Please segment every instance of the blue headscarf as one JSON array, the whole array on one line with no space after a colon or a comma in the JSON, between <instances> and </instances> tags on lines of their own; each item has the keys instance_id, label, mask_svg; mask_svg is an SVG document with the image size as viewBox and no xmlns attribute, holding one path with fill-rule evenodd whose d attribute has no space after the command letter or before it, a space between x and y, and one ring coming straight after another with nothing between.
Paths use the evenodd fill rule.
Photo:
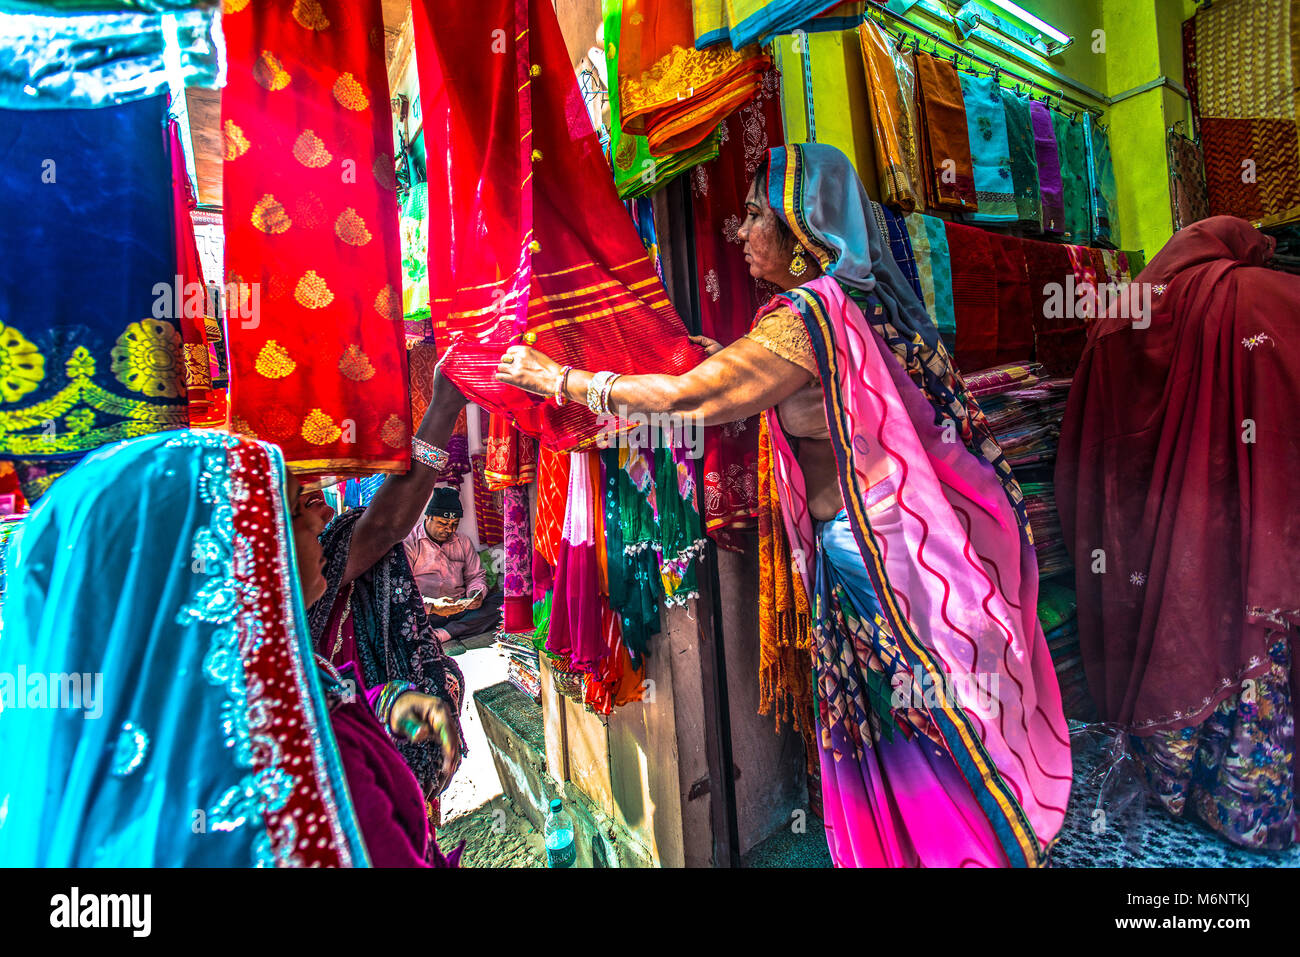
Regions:
<instances>
[{"instance_id":1,"label":"blue headscarf","mask_svg":"<svg viewBox=\"0 0 1300 957\"><path fill-rule=\"evenodd\" d=\"M0 866L233 866L294 864L296 818L279 812L294 797L333 809L319 821L317 838L330 839L339 863L367 864L330 723L328 704L314 661L285 509L285 465L277 448L222 433L171 431L104 446L59 479L26 519L10 546L10 573L0 667ZM263 685L247 664L256 657L283 672ZM272 724L270 711L288 704L302 721ZM271 628L274 613L285 627Z\"/></svg>"},{"instance_id":2,"label":"blue headscarf","mask_svg":"<svg viewBox=\"0 0 1300 957\"><path fill-rule=\"evenodd\" d=\"M816 257L824 273L835 278L861 307L869 293L883 305L895 329L918 338L932 350L939 344L938 330L895 261L863 185L848 157L840 149L826 144L803 143L770 149L768 191L770 208L790 227L799 243Z\"/></svg>"},{"instance_id":3,"label":"blue headscarf","mask_svg":"<svg viewBox=\"0 0 1300 957\"><path fill-rule=\"evenodd\" d=\"M842 151L826 144L802 143L770 149L767 190L769 205L794 234L799 244L816 256L824 274L838 282L932 406L936 424L951 418L970 453L993 466L1026 538L1032 541L1022 492L977 402L969 393L924 306L896 262L888 239L853 165Z\"/></svg>"}]
</instances>

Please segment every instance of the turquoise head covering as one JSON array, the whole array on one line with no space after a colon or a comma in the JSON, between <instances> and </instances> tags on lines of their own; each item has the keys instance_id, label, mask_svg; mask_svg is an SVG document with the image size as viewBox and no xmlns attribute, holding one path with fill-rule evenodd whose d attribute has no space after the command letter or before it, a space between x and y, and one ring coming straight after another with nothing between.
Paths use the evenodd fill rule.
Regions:
<instances>
[{"instance_id":1,"label":"turquoise head covering","mask_svg":"<svg viewBox=\"0 0 1300 957\"><path fill-rule=\"evenodd\" d=\"M790 228L801 245L816 257L824 273L836 279L849 295L862 305L869 294L884 307L893 327L910 338L917 337L929 350L938 347L939 333L916 294L898 266L874 213L862 182L847 156L837 148L826 144L800 143L769 150L768 199L773 210Z\"/></svg>"},{"instance_id":2,"label":"turquoise head covering","mask_svg":"<svg viewBox=\"0 0 1300 957\"><path fill-rule=\"evenodd\" d=\"M367 863L330 724L328 704L314 661L285 504L287 474L278 448L223 433L169 431L100 448L55 482L12 540L0 664L0 866L224 866Z\"/></svg>"}]
</instances>

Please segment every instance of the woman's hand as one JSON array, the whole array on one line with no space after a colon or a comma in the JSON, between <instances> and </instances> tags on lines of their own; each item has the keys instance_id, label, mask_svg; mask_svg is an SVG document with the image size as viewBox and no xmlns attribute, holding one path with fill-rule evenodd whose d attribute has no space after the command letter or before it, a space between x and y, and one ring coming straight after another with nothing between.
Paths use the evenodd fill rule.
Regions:
<instances>
[{"instance_id":1,"label":"woman's hand","mask_svg":"<svg viewBox=\"0 0 1300 957\"><path fill-rule=\"evenodd\" d=\"M693 343L699 345L705 349L707 355L711 356L721 351L724 347L722 344L708 337L701 335L693 335L688 338Z\"/></svg>"},{"instance_id":2,"label":"woman's hand","mask_svg":"<svg viewBox=\"0 0 1300 957\"><path fill-rule=\"evenodd\" d=\"M442 766L440 792L449 784L461 762L460 741L458 717L449 705L440 698L417 692L408 691L399 696L392 709L389 719L391 731L417 743L433 738L439 742L442 753Z\"/></svg>"},{"instance_id":3,"label":"woman's hand","mask_svg":"<svg viewBox=\"0 0 1300 957\"><path fill-rule=\"evenodd\" d=\"M495 380L507 383L534 394L549 396L554 393L562 366L533 347L521 345L515 345L508 348L501 358L495 376Z\"/></svg>"}]
</instances>

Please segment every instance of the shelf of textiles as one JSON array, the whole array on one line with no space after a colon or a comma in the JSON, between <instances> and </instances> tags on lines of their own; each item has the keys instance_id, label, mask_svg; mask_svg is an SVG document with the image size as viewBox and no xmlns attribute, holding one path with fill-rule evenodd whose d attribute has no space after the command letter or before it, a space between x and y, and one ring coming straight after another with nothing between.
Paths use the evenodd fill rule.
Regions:
<instances>
[{"instance_id":1,"label":"shelf of textiles","mask_svg":"<svg viewBox=\"0 0 1300 957\"><path fill-rule=\"evenodd\" d=\"M595 713L607 716L617 707L642 699L644 664L667 610L698 597L697 564L705 548L691 449L656 431L619 437L619 446L598 451L555 453L516 434L506 435L498 417L493 416L488 452L489 486L505 490L505 616L496 646L508 657L508 679L531 697L538 694L543 654L558 690ZM532 596L531 631L521 619L523 596ZM526 485L535 476L536 504L530 515Z\"/></svg>"},{"instance_id":2,"label":"shelf of textiles","mask_svg":"<svg viewBox=\"0 0 1300 957\"><path fill-rule=\"evenodd\" d=\"M1062 690L1066 717L1093 720L1093 704L1088 694L1077 637L1076 604L1072 564L1066 548L1056 504L1053 473L1070 382L1070 378L1050 376L1040 363L1012 362L972 373L964 377L971 394L977 399L1021 486L1033 535L1040 578L1038 613Z\"/></svg>"}]
</instances>

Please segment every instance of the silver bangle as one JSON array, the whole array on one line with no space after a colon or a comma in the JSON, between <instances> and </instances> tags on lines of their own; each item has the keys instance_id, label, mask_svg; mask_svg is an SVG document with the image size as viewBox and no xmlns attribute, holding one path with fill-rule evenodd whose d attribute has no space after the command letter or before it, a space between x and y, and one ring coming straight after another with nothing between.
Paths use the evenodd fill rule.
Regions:
<instances>
[{"instance_id":1,"label":"silver bangle","mask_svg":"<svg viewBox=\"0 0 1300 957\"><path fill-rule=\"evenodd\" d=\"M437 471L443 471L449 463L450 457L449 453L413 436L412 441L412 454L415 460Z\"/></svg>"},{"instance_id":2,"label":"silver bangle","mask_svg":"<svg viewBox=\"0 0 1300 957\"><path fill-rule=\"evenodd\" d=\"M602 394L608 382L615 378L615 374L607 371L600 371L593 374L590 379L587 391L586 402L588 408L593 414L598 415L602 413Z\"/></svg>"}]
</instances>

